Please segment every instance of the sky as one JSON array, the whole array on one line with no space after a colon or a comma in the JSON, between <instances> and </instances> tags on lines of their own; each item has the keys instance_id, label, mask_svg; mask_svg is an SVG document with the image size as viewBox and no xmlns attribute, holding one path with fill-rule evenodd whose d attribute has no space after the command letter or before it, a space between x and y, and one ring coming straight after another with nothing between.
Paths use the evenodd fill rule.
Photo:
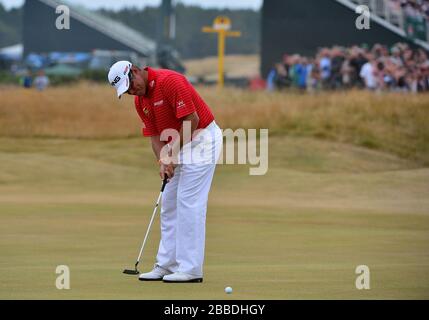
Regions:
<instances>
[{"instance_id":1,"label":"sky","mask_svg":"<svg viewBox=\"0 0 429 320\"><path fill-rule=\"evenodd\" d=\"M148 5L152 6L156 6L160 4L162 0L94 0L90 1L86 0L67 0L72 4L76 4L83 5L91 9L107 8L116 10L125 7L133 7L131 6L142 8ZM261 7L263 0L172 0L187 5L196 5L207 8L220 8L239 9L241 8L258 10ZM24 0L0 0L0 1L7 9L15 7L23 6Z\"/></svg>"}]
</instances>

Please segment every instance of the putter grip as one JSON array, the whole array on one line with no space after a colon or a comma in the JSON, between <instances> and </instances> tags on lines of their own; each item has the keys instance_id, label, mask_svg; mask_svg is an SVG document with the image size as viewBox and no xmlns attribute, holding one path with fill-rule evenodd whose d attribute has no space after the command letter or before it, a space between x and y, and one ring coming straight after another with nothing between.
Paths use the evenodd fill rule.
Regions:
<instances>
[{"instance_id":1,"label":"putter grip","mask_svg":"<svg viewBox=\"0 0 429 320\"><path fill-rule=\"evenodd\" d=\"M168 182L168 177L166 174L162 184L161 191L162 192L164 191L165 187Z\"/></svg>"}]
</instances>

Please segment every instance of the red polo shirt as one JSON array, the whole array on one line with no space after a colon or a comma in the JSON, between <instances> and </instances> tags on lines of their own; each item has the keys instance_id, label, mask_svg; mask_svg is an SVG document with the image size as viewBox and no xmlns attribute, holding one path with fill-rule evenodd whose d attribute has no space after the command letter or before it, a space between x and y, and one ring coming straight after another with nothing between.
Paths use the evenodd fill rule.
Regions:
<instances>
[{"instance_id":1,"label":"red polo shirt","mask_svg":"<svg viewBox=\"0 0 429 320\"><path fill-rule=\"evenodd\" d=\"M145 96L135 96L135 106L138 113L143 122L143 136L154 136L161 135L162 131L166 129L174 129L180 132L182 125L182 118L195 112L197 113L200 119L198 129L205 128L215 119L210 109L193 87L184 76L174 71L163 69L153 69L147 66L148 76L148 88Z\"/></svg>"}]
</instances>

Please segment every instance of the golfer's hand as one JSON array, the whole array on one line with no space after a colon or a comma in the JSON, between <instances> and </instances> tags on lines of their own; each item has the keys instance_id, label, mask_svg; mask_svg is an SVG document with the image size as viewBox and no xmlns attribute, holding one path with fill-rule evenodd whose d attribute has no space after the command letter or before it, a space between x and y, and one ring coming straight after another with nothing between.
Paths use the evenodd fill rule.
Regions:
<instances>
[{"instance_id":1,"label":"golfer's hand","mask_svg":"<svg viewBox=\"0 0 429 320\"><path fill-rule=\"evenodd\" d=\"M169 179L173 178L174 175L175 165L171 164L165 165L167 164L161 163L160 166L160 176L162 180L166 177L164 176L167 175Z\"/></svg>"}]
</instances>

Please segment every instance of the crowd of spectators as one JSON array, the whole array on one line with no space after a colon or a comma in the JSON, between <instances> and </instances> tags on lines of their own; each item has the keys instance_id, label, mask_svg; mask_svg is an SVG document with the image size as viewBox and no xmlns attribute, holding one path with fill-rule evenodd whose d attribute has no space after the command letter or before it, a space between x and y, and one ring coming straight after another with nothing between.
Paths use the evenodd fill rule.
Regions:
<instances>
[{"instance_id":1,"label":"crowd of spectators","mask_svg":"<svg viewBox=\"0 0 429 320\"><path fill-rule=\"evenodd\" d=\"M24 88L29 89L34 87L35 88L39 91L43 91L44 90L49 86L50 82L44 71L45 70L39 70L36 76L33 77L32 71L28 70L27 71L22 77L21 76L20 83Z\"/></svg>"},{"instance_id":2,"label":"crowd of spectators","mask_svg":"<svg viewBox=\"0 0 429 320\"><path fill-rule=\"evenodd\" d=\"M429 0L390 0L393 4L399 7L401 7L407 17L408 16L418 18L429 19Z\"/></svg>"},{"instance_id":3,"label":"crowd of spectators","mask_svg":"<svg viewBox=\"0 0 429 320\"><path fill-rule=\"evenodd\" d=\"M427 52L422 49L414 49L404 43L399 43L390 48L383 45L377 44L370 48L363 46L354 46L350 48L337 47L320 49L315 57L305 57L297 54L293 55L285 54L282 62L277 63L267 75L267 90L281 90L285 88L296 88L302 91L335 90L353 88L365 88L369 90L378 91L424 92L429 91L429 61Z\"/></svg>"},{"instance_id":4,"label":"crowd of spectators","mask_svg":"<svg viewBox=\"0 0 429 320\"><path fill-rule=\"evenodd\" d=\"M429 0L390 0L391 6L395 6L398 10L402 10L403 14L403 18L404 28L408 36L426 41L428 40L428 30L429 12Z\"/></svg>"}]
</instances>

